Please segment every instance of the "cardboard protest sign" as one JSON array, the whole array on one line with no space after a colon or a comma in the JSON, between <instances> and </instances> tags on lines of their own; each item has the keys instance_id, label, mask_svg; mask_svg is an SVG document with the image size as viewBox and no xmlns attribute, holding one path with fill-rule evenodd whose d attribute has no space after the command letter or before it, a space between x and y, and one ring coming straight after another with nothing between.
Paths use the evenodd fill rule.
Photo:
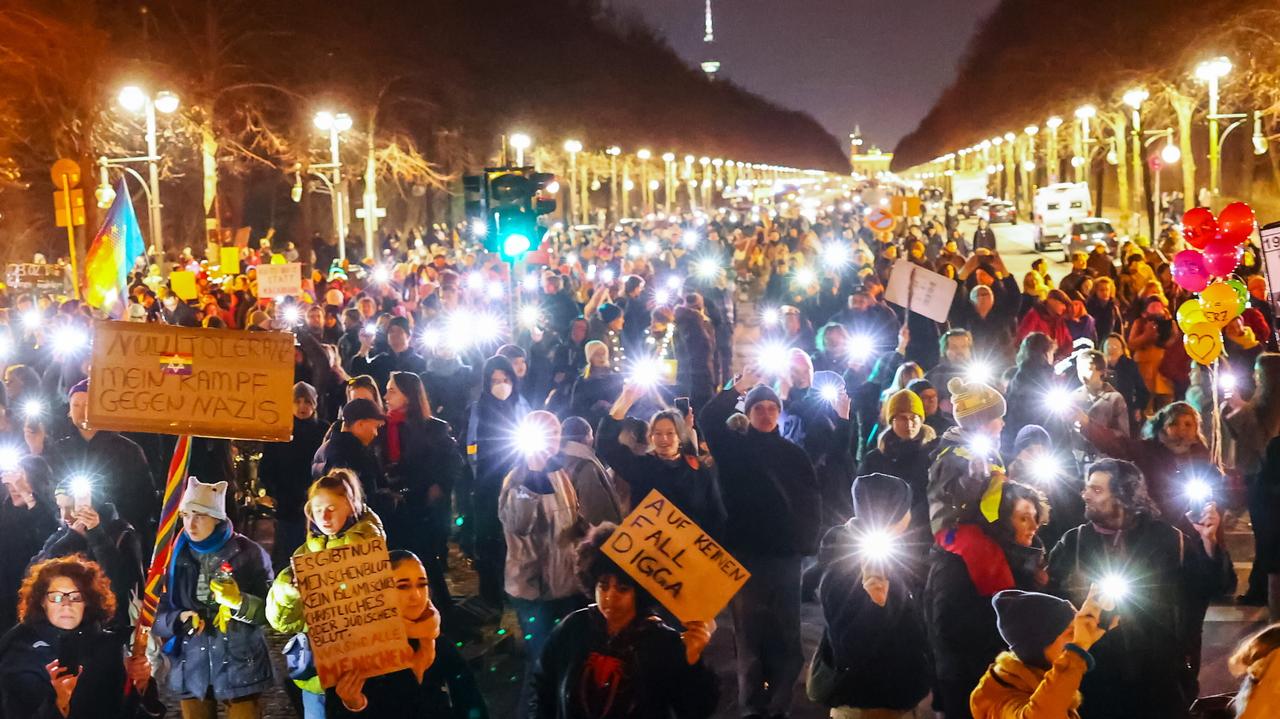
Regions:
<instances>
[{"instance_id":1,"label":"cardboard protest sign","mask_svg":"<svg viewBox=\"0 0 1280 719\"><path fill-rule=\"evenodd\" d=\"M296 296L301 294L301 266L298 262L297 263L275 264L260 265L256 268L259 298L273 298L279 296Z\"/></svg>"},{"instance_id":2,"label":"cardboard protest sign","mask_svg":"<svg viewBox=\"0 0 1280 719\"><path fill-rule=\"evenodd\" d=\"M223 274L237 274L240 270L240 248L233 246L229 247L223 246L219 252L220 272Z\"/></svg>"},{"instance_id":3,"label":"cardboard protest sign","mask_svg":"<svg viewBox=\"0 0 1280 719\"><path fill-rule=\"evenodd\" d=\"M28 263L11 263L6 265L5 272L5 282L8 287L15 289L28 290L43 293L61 293L66 291L66 274L63 267L56 265Z\"/></svg>"},{"instance_id":4,"label":"cardboard protest sign","mask_svg":"<svg viewBox=\"0 0 1280 719\"><path fill-rule=\"evenodd\" d=\"M146 323L97 321L94 328L87 425L92 429L191 435L222 438L288 441L292 432L292 389L294 381L294 335L282 332L255 332L183 327Z\"/></svg>"},{"instance_id":5,"label":"cardboard protest sign","mask_svg":"<svg viewBox=\"0 0 1280 719\"><path fill-rule=\"evenodd\" d=\"M1259 232L1261 242L1263 265L1264 265L1268 299L1273 309L1280 307L1280 222L1273 222L1261 228Z\"/></svg>"},{"instance_id":6,"label":"cardboard protest sign","mask_svg":"<svg viewBox=\"0 0 1280 719\"><path fill-rule=\"evenodd\" d=\"M174 270L170 273L169 282L174 294L183 300L192 300L197 298L198 294L198 289L194 273L185 270L181 271Z\"/></svg>"},{"instance_id":7,"label":"cardboard protest sign","mask_svg":"<svg viewBox=\"0 0 1280 719\"><path fill-rule=\"evenodd\" d=\"M308 634L319 679L325 688L333 687L344 674L355 672L367 678L397 671L409 667L412 652L396 600L395 582L384 538L375 538L366 542L293 556L291 560L296 585L302 594Z\"/></svg>"},{"instance_id":8,"label":"cardboard protest sign","mask_svg":"<svg viewBox=\"0 0 1280 719\"><path fill-rule=\"evenodd\" d=\"M603 551L678 618L682 622L712 620L750 577L750 573L733 557L660 492L652 490L624 520L605 545Z\"/></svg>"},{"instance_id":9,"label":"cardboard protest sign","mask_svg":"<svg viewBox=\"0 0 1280 719\"><path fill-rule=\"evenodd\" d=\"M885 291L885 300L939 322L947 321L951 304L954 298L957 286L955 281L905 260L899 259L892 267L888 285Z\"/></svg>"}]
</instances>

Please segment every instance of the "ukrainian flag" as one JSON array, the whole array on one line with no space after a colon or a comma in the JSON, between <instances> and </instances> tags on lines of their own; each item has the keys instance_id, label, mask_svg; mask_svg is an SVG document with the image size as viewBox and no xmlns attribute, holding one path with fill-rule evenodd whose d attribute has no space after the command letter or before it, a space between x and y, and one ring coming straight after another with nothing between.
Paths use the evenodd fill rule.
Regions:
<instances>
[{"instance_id":1,"label":"ukrainian flag","mask_svg":"<svg viewBox=\"0 0 1280 719\"><path fill-rule=\"evenodd\" d=\"M122 179L118 185L115 198L88 250L85 266L84 298L89 305L102 310L115 319L122 318L126 304L128 275L137 257L145 252L139 225L126 184Z\"/></svg>"}]
</instances>

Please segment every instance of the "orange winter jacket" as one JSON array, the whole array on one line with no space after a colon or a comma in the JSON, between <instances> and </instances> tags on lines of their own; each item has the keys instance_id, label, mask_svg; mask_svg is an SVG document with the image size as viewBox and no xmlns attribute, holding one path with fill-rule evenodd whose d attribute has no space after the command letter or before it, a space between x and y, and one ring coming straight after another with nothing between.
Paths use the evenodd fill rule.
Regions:
<instances>
[{"instance_id":1,"label":"orange winter jacket","mask_svg":"<svg viewBox=\"0 0 1280 719\"><path fill-rule=\"evenodd\" d=\"M1084 658L1072 651L1064 651L1047 672L1024 664L1011 652L1005 651L998 656L971 695L970 706L974 719L1079 719L1078 708L1082 702L1078 689L1087 668Z\"/></svg>"},{"instance_id":2,"label":"orange winter jacket","mask_svg":"<svg viewBox=\"0 0 1280 719\"><path fill-rule=\"evenodd\" d=\"M1238 719L1261 719L1280 716L1280 651L1273 651L1249 667L1246 683L1249 683L1247 701ZM1241 695L1246 694L1242 690Z\"/></svg>"}]
</instances>

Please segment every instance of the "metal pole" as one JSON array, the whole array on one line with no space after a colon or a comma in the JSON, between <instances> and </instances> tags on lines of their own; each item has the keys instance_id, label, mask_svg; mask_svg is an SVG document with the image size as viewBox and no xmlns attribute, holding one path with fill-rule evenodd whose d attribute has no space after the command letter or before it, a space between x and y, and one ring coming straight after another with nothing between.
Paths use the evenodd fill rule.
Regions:
<instances>
[{"instance_id":1,"label":"metal pole","mask_svg":"<svg viewBox=\"0 0 1280 719\"><path fill-rule=\"evenodd\" d=\"M162 276L168 276L168 266L164 259L164 247L162 237L161 209L159 191L157 133L156 109L153 100L149 97L145 103L146 125L146 139L149 158L148 162L149 184L151 192L149 206L150 222L152 226L152 242L155 252L159 258Z\"/></svg>"},{"instance_id":2,"label":"metal pole","mask_svg":"<svg viewBox=\"0 0 1280 719\"><path fill-rule=\"evenodd\" d=\"M66 219L66 225L69 248L69 258L75 299L79 300L81 298L76 256L75 228L69 181L67 174L61 174L64 208Z\"/></svg>"},{"instance_id":3,"label":"metal pole","mask_svg":"<svg viewBox=\"0 0 1280 719\"><path fill-rule=\"evenodd\" d=\"M1048 184L1053 184L1059 181L1060 163L1058 155L1058 138L1056 126L1049 126L1050 138L1049 144L1047 148L1047 160L1046 167Z\"/></svg>"},{"instance_id":4,"label":"metal pole","mask_svg":"<svg viewBox=\"0 0 1280 719\"><path fill-rule=\"evenodd\" d=\"M1134 108L1132 112L1133 135L1132 142L1132 167L1134 187L1133 194L1135 198L1141 198L1144 184L1143 171L1143 154L1141 120L1139 108ZM1144 207L1146 203L1138 201L1134 203L1134 207Z\"/></svg>"},{"instance_id":5,"label":"metal pole","mask_svg":"<svg viewBox=\"0 0 1280 719\"><path fill-rule=\"evenodd\" d=\"M1153 200L1154 210L1153 227L1157 227L1161 226L1162 214L1161 175L1162 166L1158 165L1154 173L1153 185L1154 184ZM1156 246L1155 241L1152 246Z\"/></svg>"},{"instance_id":6,"label":"metal pole","mask_svg":"<svg viewBox=\"0 0 1280 719\"><path fill-rule=\"evenodd\" d=\"M330 148L332 172L331 206L332 210L335 234L338 245L340 261L345 264L347 259L345 241L345 229L343 219L344 212L342 205L341 170L339 140L339 134L336 127L330 126Z\"/></svg>"},{"instance_id":7,"label":"metal pole","mask_svg":"<svg viewBox=\"0 0 1280 719\"><path fill-rule=\"evenodd\" d=\"M574 223L574 212L576 208L576 194L578 185L577 178L576 152L569 152L568 186L564 211L565 223L571 228Z\"/></svg>"},{"instance_id":8,"label":"metal pole","mask_svg":"<svg viewBox=\"0 0 1280 719\"><path fill-rule=\"evenodd\" d=\"M614 220L619 219L618 189L617 156L610 152L610 211L613 215Z\"/></svg>"},{"instance_id":9,"label":"metal pole","mask_svg":"<svg viewBox=\"0 0 1280 719\"><path fill-rule=\"evenodd\" d=\"M1211 76L1208 81L1209 91L1209 106L1208 110L1209 128L1210 195L1215 198L1219 195L1220 189L1219 185L1220 179L1220 151L1218 109L1218 80L1217 76Z\"/></svg>"}]
</instances>

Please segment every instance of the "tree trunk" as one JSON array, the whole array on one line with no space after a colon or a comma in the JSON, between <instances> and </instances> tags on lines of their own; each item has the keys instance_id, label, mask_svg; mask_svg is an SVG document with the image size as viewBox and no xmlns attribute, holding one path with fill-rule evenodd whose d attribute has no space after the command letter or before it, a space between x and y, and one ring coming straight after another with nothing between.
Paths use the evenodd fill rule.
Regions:
<instances>
[{"instance_id":1,"label":"tree trunk","mask_svg":"<svg viewBox=\"0 0 1280 719\"><path fill-rule=\"evenodd\" d=\"M1177 116L1183 180L1184 208L1188 209L1197 206L1196 179L1196 166L1193 151L1191 132L1192 117L1195 107L1194 99L1186 95L1174 91L1171 95L1171 103Z\"/></svg>"},{"instance_id":2,"label":"tree trunk","mask_svg":"<svg viewBox=\"0 0 1280 719\"><path fill-rule=\"evenodd\" d=\"M1121 226L1130 232L1132 223L1128 174L1129 166L1126 149L1126 121L1123 113L1109 113L1106 119L1111 126L1115 142L1117 164L1116 165L1118 202Z\"/></svg>"}]
</instances>

